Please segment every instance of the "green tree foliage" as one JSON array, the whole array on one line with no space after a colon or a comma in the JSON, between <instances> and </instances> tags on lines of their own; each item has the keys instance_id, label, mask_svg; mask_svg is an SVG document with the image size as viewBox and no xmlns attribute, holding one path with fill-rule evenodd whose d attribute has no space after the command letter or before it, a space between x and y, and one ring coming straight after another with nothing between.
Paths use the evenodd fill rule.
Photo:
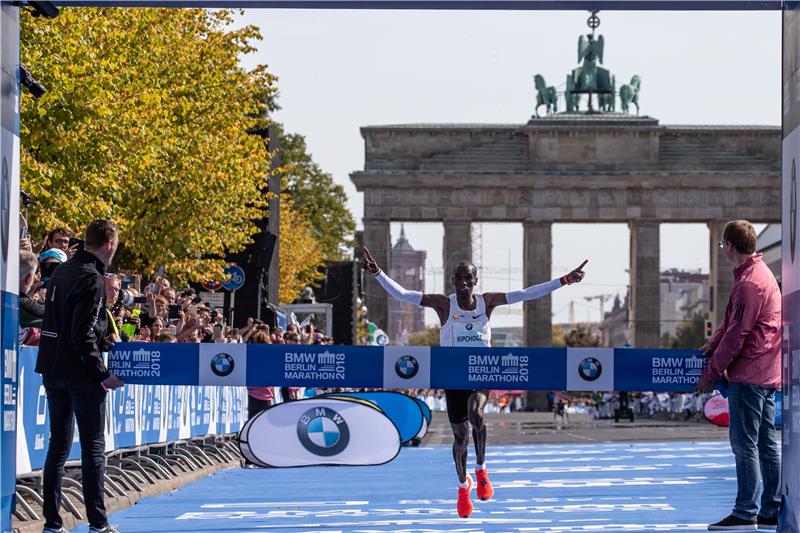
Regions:
<instances>
[{"instance_id":1,"label":"green tree foliage","mask_svg":"<svg viewBox=\"0 0 800 533\"><path fill-rule=\"evenodd\" d=\"M695 314L692 319L681 322L676 329L676 334L673 336L666 334L662 337L662 344L665 348L680 349L698 349L706 342L705 331L705 319L703 315Z\"/></svg>"},{"instance_id":2,"label":"green tree foliage","mask_svg":"<svg viewBox=\"0 0 800 533\"><path fill-rule=\"evenodd\" d=\"M343 187L335 183L332 175L323 171L308 152L305 138L298 134L285 133L281 125L276 125L281 137L283 178L282 192L292 197L295 208L309 220L315 236L321 245L326 260L337 260L341 259L343 249L352 247L354 243L355 219L347 207L347 196Z\"/></svg>"},{"instance_id":3,"label":"green tree foliage","mask_svg":"<svg viewBox=\"0 0 800 533\"><path fill-rule=\"evenodd\" d=\"M579 323L576 328L566 333L564 341L566 347L600 347L600 338L592 334L589 328Z\"/></svg>"},{"instance_id":4,"label":"green tree foliage","mask_svg":"<svg viewBox=\"0 0 800 533\"><path fill-rule=\"evenodd\" d=\"M21 99L22 186L40 202L32 207L30 226L35 235L61 224L79 232L94 217L109 217L119 223L123 251L119 265L146 273L155 271L157 264L166 263L170 274L179 279L212 277L222 272L224 252L242 250L256 231L253 221L263 216L264 188L271 167L262 140L246 133L249 128L264 126L268 102L275 91L275 79L263 65L248 71L240 66L240 57L255 50L248 42L262 38L257 27L230 29L232 13L224 10L174 9L65 8L55 20L22 16L21 60L49 90L39 101L24 92Z\"/></svg>"},{"instance_id":5,"label":"green tree foliage","mask_svg":"<svg viewBox=\"0 0 800 533\"><path fill-rule=\"evenodd\" d=\"M426 329L410 335L409 338L408 344L414 346L438 346L440 339L440 326L428 326Z\"/></svg>"}]
</instances>

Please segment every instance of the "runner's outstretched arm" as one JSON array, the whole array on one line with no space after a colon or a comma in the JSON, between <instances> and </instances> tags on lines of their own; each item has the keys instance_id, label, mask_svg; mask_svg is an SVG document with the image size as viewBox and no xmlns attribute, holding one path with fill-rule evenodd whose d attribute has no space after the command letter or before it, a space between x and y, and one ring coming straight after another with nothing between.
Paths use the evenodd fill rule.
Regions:
<instances>
[{"instance_id":1,"label":"runner's outstretched arm","mask_svg":"<svg viewBox=\"0 0 800 533\"><path fill-rule=\"evenodd\" d=\"M589 260L587 259L579 266L569 273L559 278L543 283L531 286L524 289L505 293L487 293L483 295L487 306L487 311L491 308L501 305L508 305L523 301L533 300L547 295L551 293L562 286L580 282L584 278L585 274L583 268Z\"/></svg>"},{"instance_id":2,"label":"runner's outstretched arm","mask_svg":"<svg viewBox=\"0 0 800 533\"><path fill-rule=\"evenodd\" d=\"M443 324L446 319L449 307L449 302L446 296L433 294L424 294L418 291L407 290L384 273L377 264L368 249L364 247L365 268L373 275L378 282L390 296L400 301L435 309Z\"/></svg>"}]
</instances>

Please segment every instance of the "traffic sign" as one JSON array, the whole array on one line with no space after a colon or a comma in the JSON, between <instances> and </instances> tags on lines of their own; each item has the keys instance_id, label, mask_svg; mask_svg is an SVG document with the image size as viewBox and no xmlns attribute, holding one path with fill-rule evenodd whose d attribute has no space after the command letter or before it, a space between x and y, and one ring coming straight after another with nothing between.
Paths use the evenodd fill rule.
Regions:
<instances>
[{"instance_id":1,"label":"traffic sign","mask_svg":"<svg viewBox=\"0 0 800 533\"><path fill-rule=\"evenodd\" d=\"M205 281L201 283L201 286L208 291L214 292L222 288L222 283L219 282L215 280L208 280L210 281Z\"/></svg>"},{"instance_id":2,"label":"traffic sign","mask_svg":"<svg viewBox=\"0 0 800 533\"><path fill-rule=\"evenodd\" d=\"M228 280L222 282L222 286L229 291L234 291L242 288L245 282L245 273L243 269L235 264L226 268L224 272L226 276L230 276Z\"/></svg>"}]
</instances>

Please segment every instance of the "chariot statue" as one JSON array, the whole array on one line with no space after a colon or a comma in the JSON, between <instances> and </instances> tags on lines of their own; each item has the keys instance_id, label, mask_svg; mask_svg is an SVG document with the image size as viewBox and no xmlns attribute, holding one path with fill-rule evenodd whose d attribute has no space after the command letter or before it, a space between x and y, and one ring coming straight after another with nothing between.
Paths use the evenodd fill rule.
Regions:
<instances>
[{"instance_id":1,"label":"chariot statue","mask_svg":"<svg viewBox=\"0 0 800 533\"><path fill-rule=\"evenodd\" d=\"M587 23L592 32L578 38L578 61L580 65L567 74L564 86L564 96L567 113L579 113L583 96L587 96L586 113L588 114L616 112L618 95L621 111L626 114L631 111L631 104L636 106L636 114L639 114L639 91L641 82L639 76L634 76L629 84L622 85L618 93L615 78L610 71L602 66L605 44L604 37L595 32L601 23L596 11L592 11ZM542 75L537 74L534 79L537 92L535 116L539 116L539 107L545 106L546 114L550 115L558 112L558 93L555 87L547 86Z\"/></svg>"}]
</instances>

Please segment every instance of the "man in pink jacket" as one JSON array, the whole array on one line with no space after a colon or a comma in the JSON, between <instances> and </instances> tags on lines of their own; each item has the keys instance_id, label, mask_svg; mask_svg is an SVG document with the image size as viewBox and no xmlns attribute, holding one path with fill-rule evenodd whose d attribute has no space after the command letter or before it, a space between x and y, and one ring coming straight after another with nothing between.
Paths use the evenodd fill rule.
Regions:
<instances>
[{"instance_id":1,"label":"man in pink jacket","mask_svg":"<svg viewBox=\"0 0 800 533\"><path fill-rule=\"evenodd\" d=\"M755 254L756 234L752 225L743 219L726 224L719 246L732 266L735 280L722 324L703 348L705 356L710 358L698 387L699 392L710 392L726 371L729 384L728 397L730 416L729 436L735 459L737 478L737 495L732 514L720 521L708 526L708 530L737 530L776 529L780 500L780 451L775 428L775 392L781 385L781 296L774 276L762 260L762 254ZM759 474L763 483L760 508L758 504Z\"/></svg>"}]
</instances>

